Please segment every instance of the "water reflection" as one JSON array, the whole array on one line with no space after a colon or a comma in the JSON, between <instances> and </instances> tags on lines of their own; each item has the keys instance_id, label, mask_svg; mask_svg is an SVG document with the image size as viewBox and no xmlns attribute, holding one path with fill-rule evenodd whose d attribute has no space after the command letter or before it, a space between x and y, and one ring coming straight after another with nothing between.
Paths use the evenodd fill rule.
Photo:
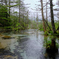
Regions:
<instances>
[{"instance_id":1,"label":"water reflection","mask_svg":"<svg viewBox=\"0 0 59 59\"><path fill-rule=\"evenodd\" d=\"M38 41L38 37L39 33L38 35L38 30L36 30L36 37Z\"/></svg>"},{"instance_id":2,"label":"water reflection","mask_svg":"<svg viewBox=\"0 0 59 59\"><path fill-rule=\"evenodd\" d=\"M50 42L54 46L56 45L56 42L58 42L58 40L56 39L54 40L54 45L53 42L52 42L53 40L51 40L51 37L42 35L43 34L43 32L41 32L35 29L34 31L33 29L31 30L31 29L30 30L24 30L24 31L21 31L21 33L20 32L14 32L14 33L12 33L12 35L10 34L11 37L15 37L13 38L12 39L10 38L10 39L4 39L2 38L3 35L2 36L0 36L0 55L1 55L0 57L2 58L2 57L4 57L5 59L10 58L10 59L13 59L12 57L15 57L15 59L51 59L51 58L55 58L55 59L59 58L58 56L59 54L58 55L57 54L55 55L54 53L53 56L50 57L50 55L52 55L52 54L49 55L49 54L46 52L47 46ZM7 50L7 54L6 55L4 55L4 53L6 53ZM4 33L4 35L7 35ZM8 55L7 57L6 55ZM55 56L55 57L52 57ZM2 48L4 48L2 49ZM1 56L3 56L1 57ZM48 46L49 47L49 46ZM55 48L55 47L54 47ZM2 51L2 52L1 52ZM2 54L3 54L3 55ZM5 56L5 57L4 56Z\"/></svg>"}]
</instances>

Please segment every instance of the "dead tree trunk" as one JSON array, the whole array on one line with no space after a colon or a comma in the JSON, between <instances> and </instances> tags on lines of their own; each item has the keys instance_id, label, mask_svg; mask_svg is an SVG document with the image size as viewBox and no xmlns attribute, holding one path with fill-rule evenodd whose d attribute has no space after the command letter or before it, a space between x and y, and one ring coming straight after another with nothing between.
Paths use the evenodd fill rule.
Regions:
<instances>
[{"instance_id":1,"label":"dead tree trunk","mask_svg":"<svg viewBox=\"0 0 59 59\"><path fill-rule=\"evenodd\" d=\"M41 8L42 16L43 24L44 31L45 33L46 29L44 18L43 9L43 0L41 0Z\"/></svg>"},{"instance_id":2,"label":"dead tree trunk","mask_svg":"<svg viewBox=\"0 0 59 59\"><path fill-rule=\"evenodd\" d=\"M53 9L53 7L52 0L50 0L50 7L51 17L51 21L53 33L57 33L56 32L54 21Z\"/></svg>"},{"instance_id":3,"label":"dead tree trunk","mask_svg":"<svg viewBox=\"0 0 59 59\"><path fill-rule=\"evenodd\" d=\"M20 22L20 0L19 1L19 24Z\"/></svg>"},{"instance_id":4,"label":"dead tree trunk","mask_svg":"<svg viewBox=\"0 0 59 59\"><path fill-rule=\"evenodd\" d=\"M10 16L10 0L9 1L9 18Z\"/></svg>"}]
</instances>

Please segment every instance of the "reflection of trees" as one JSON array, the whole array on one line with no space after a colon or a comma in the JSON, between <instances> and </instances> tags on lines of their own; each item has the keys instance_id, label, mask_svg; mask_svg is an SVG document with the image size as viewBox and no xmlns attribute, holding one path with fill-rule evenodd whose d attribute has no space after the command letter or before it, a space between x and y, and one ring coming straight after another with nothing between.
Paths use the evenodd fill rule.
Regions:
<instances>
[{"instance_id":1,"label":"reflection of trees","mask_svg":"<svg viewBox=\"0 0 59 59\"><path fill-rule=\"evenodd\" d=\"M38 41L38 30L36 30L36 38Z\"/></svg>"},{"instance_id":2,"label":"reflection of trees","mask_svg":"<svg viewBox=\"0 0 59 59\"><path fill-rule=\"evenodd\" d=\"M47 36L44 36L45 44L47 49Z\"/></svg>"},{"instance_id":3,"label":"reflection of trees","mask_svg":"<svg viewBox=\"0 0 59 59\"><path fill-rule=\"evenodd\" d=\"M49 58L55 59L56 55L57 51L58 53L58 48L56 46L56 38L54 38L56 37L52 38L49 42L47 37L46 37L44 37L46 42L45 41L46 47L46 52ZM50 38L49 37L49 39L50 39ZM47 57L47 56L46 55L46 57Z\"/></svg>"},{"instance_id":4,"label":"reflection of trees","mask_svg":"<svg viewBox=\"0 0 59 59\"><path fill-rule=\"evenodd\" d=\"M1 49L0 50L0 58L3 59L17 59L18 58L17 55L13 54L15 53L10 52L10 50L5 50L7 49L3 48Z\"/></svg>"}]
</instances>

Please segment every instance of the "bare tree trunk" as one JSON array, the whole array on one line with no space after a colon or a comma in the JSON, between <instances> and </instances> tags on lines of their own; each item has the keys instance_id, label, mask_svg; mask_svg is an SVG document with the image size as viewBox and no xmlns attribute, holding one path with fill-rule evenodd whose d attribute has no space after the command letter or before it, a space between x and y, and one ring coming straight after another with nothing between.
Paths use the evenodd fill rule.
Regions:
<instances>
[{"instance_id":1,"label":"bare tree trunk","mask_svg":"<svg viewBox=\"0 0 59 59\"><path fill-rule=\"evenodd\" d=\"M49 26L47 21L45 20L46 25L48 26L49 30L51 30L50 26Z\"/></svg>"},{"instance_id":2,"label":"bare tree trunk","mask_svg":"<svg viewBox=\"0 0 59 59\"><path fill-rule=\"evenodd\" d=\"M5 0L5 4L7 7L7 0Z\"/></svg>"},{"instance_id":3,"label":"bare tree trunk","mask_svg":"<svg viewBox=\"0 0 59 59\"><path fill-rule=\"evenodd\" d=\"M7 1L8 0L5 0L5 5L7 6ZM7 17L7 13L8 12L6 11L6 19ZM7 10L7 7L6 8L6 9Z\"/></svg>"},{"instance_id":4,"label":"bare tree trunk","mask_svg":"<svg viewBox=\"0 0 59 59\"><path fill-rule=\"evenodd\" d=\"M48 24L47 13L47 0L46 1L46 21L44 18L44 20L46 24L46 29L48 27L51 32L51 29L49 25Z\"/></svg>"},{"instance_id":5,"label":"bare tree trunk","mask_svg":"<svg viewBox=\"0 0 59 59\"><path fill-rule=\"evenodd\" d=\"M20 0L19 1L19 24L20 22Z\"/></svg>"},{"instance_id":6,"label":"bare tree trunk","mask_svg":"<svg viewBox=\"0 0 59 59\"><path fill-rule=\"evenodd\" d=\"M42 11L41 9L42 15L43 25L44 31L45 33L46 29L44 17L43 10L43 0L41 0L41 5Z\"/></svg>"},{"instance_id":7,"label":"bare tree trunk","mask_svg":"<svg viewBox=\"0 0 59 59\"><path fill-rule=\"evenodd\" d=\"M27 24L28 22L28 10L27 12Z\"/></svg>"},{"instance_id":8,"label":"bare tree trunk","mask_svg":"<svg viewBox=\"0 0 59 59\"><path fill-rule=\"evenodd\" d=\"M53 33L57 33L56 32L54 21L53 9L53 7L52 0L50 0L50 7L51 17L51 21Z\"/></svg>"},{"instance_id":9,"label":"bare tree trunk","mask_svg":"<svg viewBox=\"0 0 59 59\"><path fill-rule=\"evenodd\" d=\"M47 19L47 0L46 1L46 21Z\"/></svg>"},{"instance_id":10,"label":"bare tree trunk","mask_svg":"<svg viewBox=\"0 0 59 59\"><path fill-rule=\"evenodd\" d=\"M9 1L9 18L10 16L10 0Z\"/></svg>"}]
</instances>

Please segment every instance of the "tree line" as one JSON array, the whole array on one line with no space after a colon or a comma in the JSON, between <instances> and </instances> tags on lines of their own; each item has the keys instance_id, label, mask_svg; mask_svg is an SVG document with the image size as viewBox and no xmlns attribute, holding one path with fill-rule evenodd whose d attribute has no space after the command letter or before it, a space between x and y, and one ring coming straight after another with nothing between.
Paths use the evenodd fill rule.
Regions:
<instances>
[{"instance_id":1,"label":"tree line","mask_svg":"<svg viewBox=\"0 0 59 59\"><path fill-rule=\"evenodd\" d=\"M44 30L44 32L49 32L49 33L52 32L54 34L57 33L57 30L58 30L59 26L57 25L59 21L58 20L55 21L54 19L54 16L56 16L56 14L54 14L54 10L55 12L58 11L59 14L58 8L57 9L52 8L56 5L53 5L53 0L46 0L47 1L39 0L39 2L40 4L38 5L39 8L37 8L39 11L41 11L41 13L42 15L41 16L42 16L42 21L38 22L39 24L38 24L40 26L41 25L41 28L39 27L39 29L41 29L43 25L43 30ZM48 21L48 15L50 14L50 16L49 16L51 18L51 23L50 20ZM48 13L48 8L49 8L50 11L49 14L47 14ZM45 10L46 18L45 19L44 10ZM42 25L40 24L40 22L42 23ZM48 4L50 7L48 7ZM58 17L57 17L59 19ZM58 1L57 2L58 2ZM45 3L44 2L45 2ZM58 4L57 5L58 5ZM58 16L58 15L57 15ZM39 17L40 17L40 16ZM38 18L39 19L39 18ZM51 24L51 25L50 25Z\"/></svg>"},{"instance_id":2,"label":"tree line","mask_svg":"<svg viewBox=\"0 0 59 59\"><path fill-rule=\"evenodd\" d=\"M0 28L7 29L17 30L20 29L25 29L29 26L28 25L30 22L28 15L29 14L27 8L25 6L24 2L21 0L0 0ZM19 9L16 11L14 11L14 9Z\"/></svg>"}]
</instances>

